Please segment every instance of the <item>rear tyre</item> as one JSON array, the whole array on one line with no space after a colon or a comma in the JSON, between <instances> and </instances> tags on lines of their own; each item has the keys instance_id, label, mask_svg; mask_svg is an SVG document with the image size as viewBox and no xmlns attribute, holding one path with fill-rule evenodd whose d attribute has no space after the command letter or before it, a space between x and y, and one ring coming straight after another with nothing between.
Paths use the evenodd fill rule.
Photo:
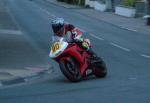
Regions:
<instances>
[{"instance_id":1,"label":"rear tyre","mask_svg":"<svg viewBox=\"0 0 150 103\"><path fill-rule=\"evenodd\" d=\"M68 59L70 60L61 60L59 65L60 65L61 72L65 75L66 78L72 82L77 82L81 80L81 76L79 67L79 63L75 61L77 60L70 58Z\"/></svg>"},{"instance_id":2,"label":"rear tyre","mask_svg":"<svg viewBox=\"0 0 150 103\"><path fill-rule=\"evenodd\" d=\"M105 63L102 59L98 57L96 60L94 60L93 64L92 62L93 68L93 74L98 78L102 78L106 77L107 73L107 68Z\"/></svg>"}]
</instances>

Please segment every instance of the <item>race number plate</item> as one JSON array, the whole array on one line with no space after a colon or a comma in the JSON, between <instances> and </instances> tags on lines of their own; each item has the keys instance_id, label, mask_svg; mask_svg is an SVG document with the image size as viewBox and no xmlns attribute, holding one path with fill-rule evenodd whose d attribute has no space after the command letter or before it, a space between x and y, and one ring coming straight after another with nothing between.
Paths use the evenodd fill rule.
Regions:
<instances>
[{"instance_id":1,"label":"race number plate","mask_svg":"<svg viewBox=\"0 0 150 103\"><path fill-rule=\"evenodd\" d=\"M51 48L52 53L54 53L61 48L61 46L59 42L57 42L53 44Z\"/></svg>"}]
</instances>

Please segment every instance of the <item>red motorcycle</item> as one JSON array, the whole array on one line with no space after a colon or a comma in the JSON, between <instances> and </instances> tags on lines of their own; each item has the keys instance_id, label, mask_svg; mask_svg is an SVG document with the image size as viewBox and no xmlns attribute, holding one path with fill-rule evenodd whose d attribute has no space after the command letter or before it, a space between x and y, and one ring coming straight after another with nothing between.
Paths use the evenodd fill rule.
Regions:
<instances>
[{"instance_id":1,"label":"red motorcycle","mask_svg":"<svg viewBox=\"0 0 150 103\"><path fill-rule=\"evenodd\" d=\"M77 43L70 43L66 42L64 38L57 38L57 40L52 44L51 49L49 56L55 60L59 65L62 72L65 76L68 79L73 82L77 82L86 77L92 74L99 78L105 77L107 73L107 69L105 64L103 60L99 57L93 58L87 51L80 47L79 46Z\"/></svg>"}]
</instances>

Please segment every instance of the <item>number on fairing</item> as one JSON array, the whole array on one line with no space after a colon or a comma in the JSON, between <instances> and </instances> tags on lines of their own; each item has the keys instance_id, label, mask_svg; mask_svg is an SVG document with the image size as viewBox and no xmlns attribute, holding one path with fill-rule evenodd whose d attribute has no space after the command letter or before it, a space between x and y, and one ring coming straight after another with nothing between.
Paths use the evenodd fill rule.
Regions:
<instances>
[{"instance_id":1,"label":"number on fairing","mask_svg":"<svg viewBox=\"0 0 150 103\"><path fill-rule=\"evenodd\" d=\"M57 42L53 44L51 48L52 52L53 53L54 53L61 48L61 46L59 42Z\"/></svg>"}]
</instances>

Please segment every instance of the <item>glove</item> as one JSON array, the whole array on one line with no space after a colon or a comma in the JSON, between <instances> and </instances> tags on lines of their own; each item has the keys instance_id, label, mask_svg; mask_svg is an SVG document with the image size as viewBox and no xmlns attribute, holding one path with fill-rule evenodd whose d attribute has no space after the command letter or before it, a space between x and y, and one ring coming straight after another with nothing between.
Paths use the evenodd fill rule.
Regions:
<instances>
[{"instance_id":1,"label":"glove","mask_svg":"<svg viewBox=\"0 0 150 103\"><path fill-rule=\"evenodd\" d=\"M89 50L90 46L91 43L90 43L89 39L84 39L82 43L82 47L87 50Z\"/></svg>"}]
</instances>

